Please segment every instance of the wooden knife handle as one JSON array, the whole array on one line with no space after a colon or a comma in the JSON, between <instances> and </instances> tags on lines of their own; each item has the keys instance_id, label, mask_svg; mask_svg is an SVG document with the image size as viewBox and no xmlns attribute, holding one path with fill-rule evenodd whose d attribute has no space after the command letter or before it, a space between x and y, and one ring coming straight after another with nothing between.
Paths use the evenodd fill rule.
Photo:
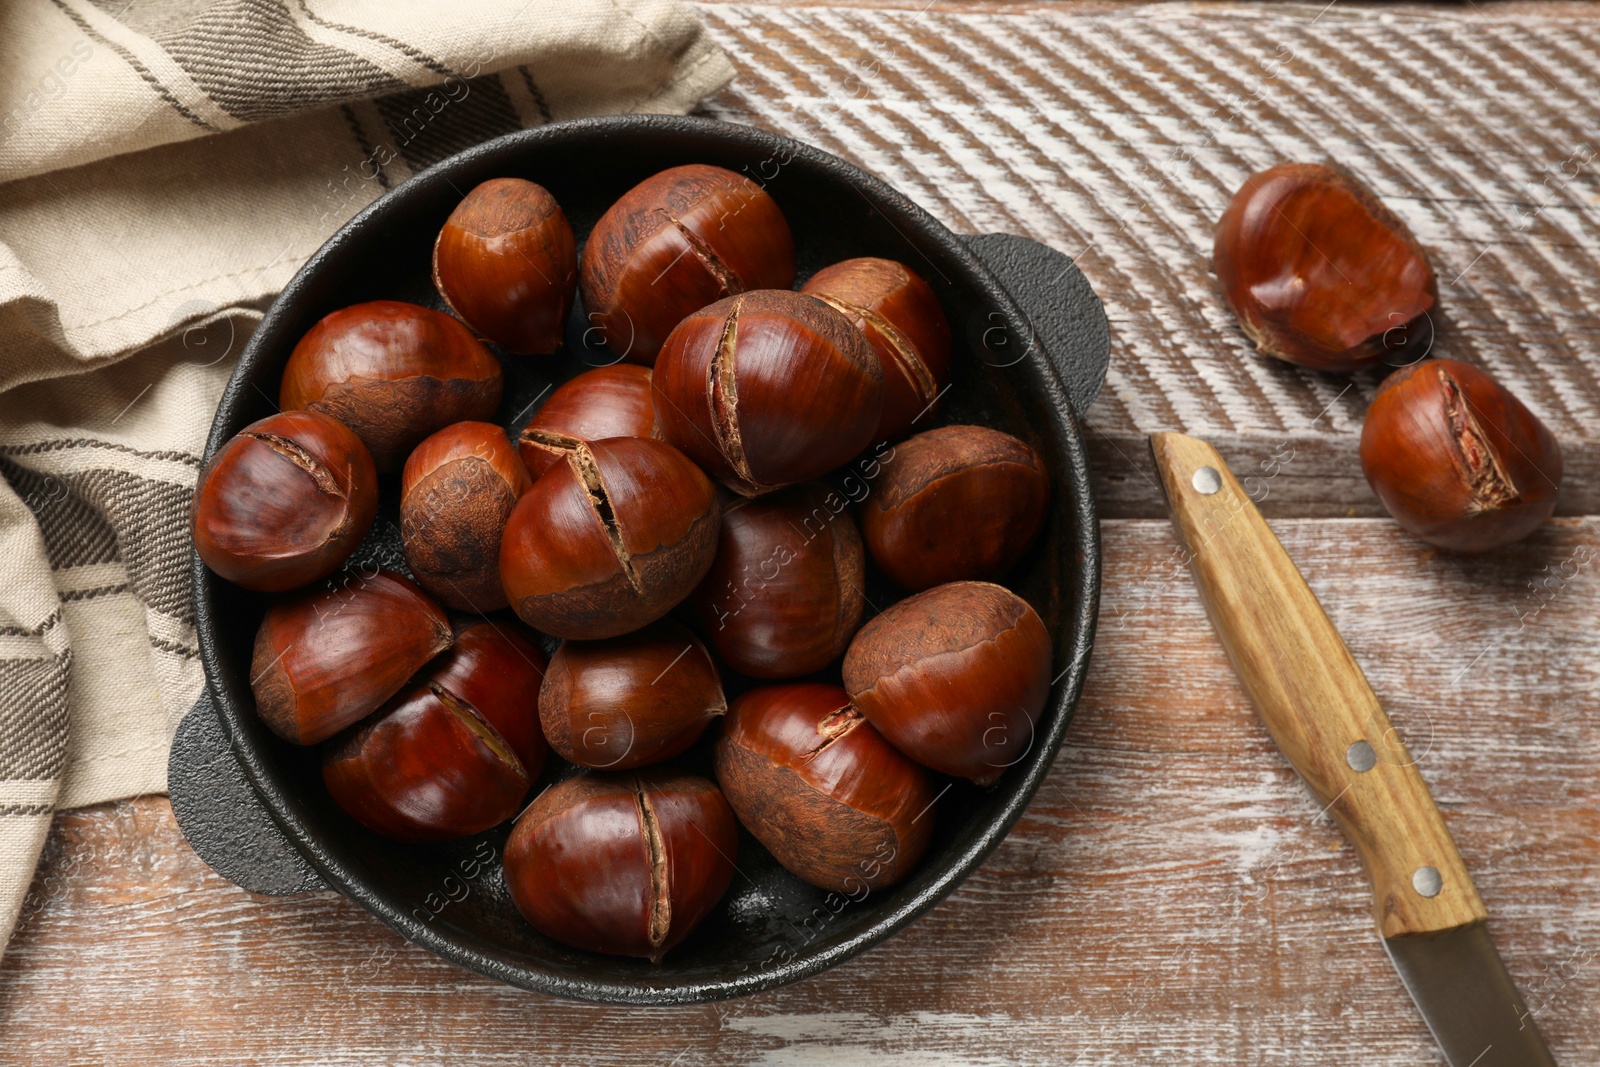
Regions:
<instances>
[{"instance_id":1,"label":"wooden knife handle","mask_svg":"<svg viewBox=\"0 0 1600 1067\"><path fill-rule=\"evenodd\" d=\"M1178 433L1153 434L1151 446L1171 513L1207 610L1237 673L1274 740L1357 849L1373 883L1377 924L1385 938L1439 932L1486 920L1486 911L1426 784L1364 676L1303 577L1215 449L1201 440Z\"/></svg>"}]
</instances>

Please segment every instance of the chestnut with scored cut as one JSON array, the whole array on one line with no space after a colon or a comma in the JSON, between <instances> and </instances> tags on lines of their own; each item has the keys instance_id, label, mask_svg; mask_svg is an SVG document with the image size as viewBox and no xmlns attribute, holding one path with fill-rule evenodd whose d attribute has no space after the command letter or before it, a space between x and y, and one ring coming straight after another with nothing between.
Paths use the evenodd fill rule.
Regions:
<instances>
[{"instance_id":1,"label":"chestnut with scored cut","mask_svg":"<svg viewBox=\"0 0 1600 1067\"><path fill-rule=\"evenodd\" d=\"M527 624L560 638L592 640L626 634L660 618L685 598L708 571L716 550L719 508L713 486L702 471L669 444L649 439L615 438L575 445L564 461L540 478L513 509L501 542L500 573L509 604Z\"/></svg>"},{"instance_id":2,"label":"chestnut with scored cut","mask_svg":"<svg viewBox=\"0 0 1600 1067\"><path fill-rule=\"evenodd\" d=\"M518 624L499 621L480 621L460 626L452 646L429 667L428 676L472 708L497 731L521 761L530 778L538 778L550 749L540 728L539 693L549 663L537 643Z\"/></svg>"},{"instance_id":3,"label":"chestnut with scored cut","mask_svg":"<svg viewBox=\"0 0 1600 1067\"><path fill-rule=\"evenodd\" d=\"M419 842L446 840L480 833L516 815L533 777L505 740L478 712L439 682L427 681L408 689L386 704L374 717L332 743L323 754L323 781L338 806L368 829L397 841Z\"/></svg>"},{"instance_id":4,"label":"chestnut with scored cut","mask_svg":"<svg viewBox=\"0 0 1600 1067\"><path fill-rule=\"evenodd\" d=\"M715 748L716 775L737 817L786 869L819 888L855 895L894 884L913 868L927 847L933 827L935 794L927 772L888 743L851 703L844 690L834 685L801 683L762 687L745 693L733 703Z\"/></svg>"},{"instance_id":5,"label":"chestnut with scored cut","mask_svg":"<svg viewBox=\"0 0 1600 1067\"><path fill-rule=\"evenodd\" d=\"M927 431L899 444L876 486L861 506L862 533L873 559L893 581L911 590L921 590L952 581L999 578L1016 563L1044 525L1050 494L1049 476L1037 451L1013 436L982 426L953 425Z\"/></svg>"},{"instance_id":6,"label":"chestnut with scored cut","mask_svg":"<svg viewBox=\"0 0 1600 1067\"><path fill-rule=\"evenodd\" d=\"M684 317L721 298L756 289L789 289L795 279L795 251L791 231L775 201L763 188L742 175L711 165L691 164L659 172L628 191L595 223L582 252L580 276L584 302L592 327L598 329L610 349L633 363L653 364L666 337Z\"/></svg>"},{"instance_id":7,"label":"chestnut with scored cut","mask_svg":"<svg viewBox=\"0 0 1600 1067\"><path fill-rule=\"evenodd\" d=\"M484 613L508 606L499 575L499 547L505 524L516 502L531 483L523 464L500 426L483 422L461 422L445 428L422 441L407 460L402 473L399 516L404 556L419 584L446 605L454 609Z\"/></svg>"},{"instance_id":8,"label":"chestnut with scored cut","mask_svg":"<svg viewBox=\"0 0 1600 1067\"><path fill-rule=\"evenodd\" d=\"M673 757L688 748L727 707L717 669L705 647L686 628L667 619L634 633L602 641L566 641L551 659L539 697L539 708L545 736L556 753L581 766L624 771Z\"/></svg>"},{"instance_id":9,"label":"chestnut with scored cut","mask_svg":"<svg viewBox=\"0 0 1600 1067\"><path fill-rule=\"evenodd\" d=\"M445 303L475 331L514 354L553 354L562 344L564 328L575 297L577 270L576 248L572 230L557 200L544 187L519 178L488 179L471 190L448 218L434 244L433 281Z\"/></svg>"},{"instance_id":10,"label":"chestnut with scored cut","mask_svg":"<svg viewBox=\"0 0 1600 1067\"><path fill-rule=\"evenodd\" d=\"M279 404L284 410L307 409L330 415L352 429L367 447L379 472L397 470L411 449L426 436L454 422L491 419L500 401L503 385L501 365L461 322L442 312L402 301L380 300L359 304L330 313L309 330L296 345L287 362L280 387Z\"/></svg>"},{"instance_id":11,"label":"chestnut with scored cut","mask_svg":"<svg viewBox=\"0 0 1600 1067\"><path fill-rule=\"evenodd\" d=\"M1436 279L1426 255L1405 224L1382 204L1368 187L1344 171L1323 164L1282 164L1251 176L1237 192L1215 229L1213 264L1226 301L1260 352L1318 371L1354 371L1432 342L1432 325L1428 313L1437 301Z\"/></svg>"},{"instance_id":12,"label":"chestnut with scored cut","mask_svg":"<svg viewBox=\"0 0 1600 1067\"><path fill-rule=\"evenodd\" d=\"M952 341L949 324L928 282L900 262L863 256L831 265L814 274L799 291L819 298L849 319L872 345L882 365L884 380L884 403L874 440L895 440L910 431L916 421L928 427L938 399L948 380Z\"/></svg>"},{"instance_id":13,"label":"chestnut with scored cut","mask_svg":"<svg viewBox=\"0 0 1600 1067\"><path fill-rule=\"evenodd\" d=\"M1459 361L1426 360L1394 372L1383 382L1366 415L1360 443L1361 464L1368 481L1390 514L1410 533L1441 548L1480 553L1526 537L1550 518L1556 505L1563 468L1562 451L1554 436L1520 400L1483 371Z\"/></svg>"},{"instance_id":14,"label":"chestnut with scored cut","mask_svg":"<svg viewBox=\"0 0 1600 1067\"><path fill-rule=\"evenodd\" d=\"M369 453L352 431L331 417L308 411L283 412L250 424L217 451L199 478L192 511L193 537L200 557L215 573L247 589L272 592L294 589L330 575L346 560L369 530L376 515L378 498L377 475Z\"/></svg>"},{"instance_id":15,"label":"chestnut with scored cut","mask_svg":"<svg viewBox=\"0 0 1600 1067\"><path fill-rule=\"evenodd\" d=\"M864 608L865 557L860 536L843 498L822 483L809 483L753 500L736 500L724 506L717 555L708 574L689 599L698 625L715 651L734 669L759 679L793 678L821 670L842 654L859 626Z\"/></svg>"},{"instance_id":16,"label":"chestnut with scored cut","mask_svg":"<svg viewBox=\"0 0 1600 1067\"><path fill-rule=\"evenodd\" d=\"M579 441L588 442L615 437L655 438L655 419L651 398L651 368L628 364L616 364L583 372L555 389L520 433L517 449L531 477L537 479L566 456Z\"/></svg>"},{"instance_id":17,"label":"chestnut with scored cut","mask_svg":"<svg viewBox=\"0 0 1600 1067\"><path fill-rule=\"evenodd\" d=\"M413 674L452 643L452 631L444 611L409 580L397 573L380 570L370 577L358 575L330 589L312 592L269 606L255 638L250 674L258 715L273 732L287 741L306 746L321 741L370 714L401 688Z\"/></svg>"},{"instance_id":18,"label":"chestnut with scored cut","mask_svg":"<svg viewBox=\"0 0 1600 1067\"><path fill-rule=\"evenodd\" d=\"M738 842L735 817L717 786L704 778L656 770L621 774L586 773L558 783L541 794L516 821L504 852L504 881L519 912L542 934L568 945L595 952L644 957L657 962L688 935L724 895L732 879Z\"/></svg>"},{"instance_id":19,"label":"chestnut with scored cut","mask_svg":"<svg viewBox=\"0 0 1600 1067\"><path fill-rule=\"evenodd\" d=\"M853 704L895 747L926 767L988 786L1033 748L1035 726L1049 696L1052 662L1050 640L1041 618L1027 602L1003 587L983 582L955 582L928 590L896 603L862 627L845 655L842 680Z\"/></svg>"},{"instance_id":20,"label":"chestnut with scored cut","mask_svg":"<svg viewBox=\"0 0 1600 1067\"><path fill-rule=\"evenodd\" d=\"M815 297L788 291L760 290L722 300L692 314L672 331L653 370L652 387L659 434L736 492L750 496L821 476L841 466L870 444L882 411L884 374L870 345L845 317Z\"/></svg>"}]
</instances>

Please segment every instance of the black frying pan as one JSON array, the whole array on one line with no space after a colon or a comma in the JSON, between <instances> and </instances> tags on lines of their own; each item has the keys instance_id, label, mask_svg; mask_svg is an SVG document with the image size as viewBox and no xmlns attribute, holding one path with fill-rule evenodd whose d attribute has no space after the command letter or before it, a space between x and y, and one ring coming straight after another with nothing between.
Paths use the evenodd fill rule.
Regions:
<instances>
[{"instance_id":1,"label":"black frying pan","mask_svg":"<svg viewBox=\"0 0 1600 1067\"><path fill-rule=\"evenodd\" d=\"M443 846L402 846L367 833L333 806L321 784L315 751L288 745L268 732L254 714L248 675L252 639L267 600L216 578L194 557L197 628L210 693L181 727L171 761L171 793L181 825L202 856L247 887L285 892L325 884L349 895L410 940L474 970L529 989L595 1001L678 1004L745 995L812 975L873 945L924 913L975 869L1011 828L1047 772L1067 727L1088 663L1099 591L1098 527L1078 417L1104 377L1109 341L1103 309L1069 260L1031 241L1002 235L960 239L888 185L834 156L752 127L699 119L640 116L574 121L515 134L466 150L398 187L343 226L290 282L254 333L223 396L207 446L207 458L245 424L273 413L281 368L298 337L324 314L357 301L393 297L441 307L429 281L430 247L445 217L469 188L490 177L519 175L553 191L582 239L601 212L632 184L665 167L692 162L719 164L763 182L782 207L797 238L801 280L828 262L867 254L899 259L928 278L951 321L957 341L954 376L938 421L983 423L1021 436L1041 451L1052 472L1054 497L1047 534L1006 581L1040 611L1054 638L1058 677L1029 751L988 791L953 782L938 804L935 839L922 863L905 882L855 900L817 890L788 875L748 835L741 842L734 885L723 904L660 965L573 950L540 936L517 915L502 884L498 858L508 827ZM585 349L581 306L568 326L568 353L548 358L509 358L502 419L516 430L546 387L612 357ZM386 511L352 563L404 567L393 519L397 487L385 484ZM868 598L883 607L899 594L869 574ZM682 762L708 774L706 739ZM550 769L536 788L571 770ZM747 683L729 676L730 697Z\"/></svg>"}]
</instances>

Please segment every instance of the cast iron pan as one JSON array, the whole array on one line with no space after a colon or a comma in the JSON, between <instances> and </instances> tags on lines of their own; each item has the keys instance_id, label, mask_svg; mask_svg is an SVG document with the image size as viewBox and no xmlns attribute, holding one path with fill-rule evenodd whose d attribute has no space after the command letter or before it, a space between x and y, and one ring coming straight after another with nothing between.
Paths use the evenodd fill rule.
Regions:
<instances>
[{"instance_id":1,"label":"cast iron pan","mask_svg":"<svg viewBox=\"0 0 1600 1067\"><path fill-rule=\"evenodd\" d=\"M754 128L700 119L638 116L574 121L515 134L467 150L404 183L352 219L316 253L276 300L247 346L217 411L207 457L243 426L273 412L281 369L296 340L325 313L362 300L396 298L442 307L429 281L430 247L445 217L468 190L490 177L517 176L539 182L556 194L581 241L601 212L634 183L668 166L703 161L745 173L765 185L784 210L797 240L801 280L831 261L867 254L902 260L933 284L957 336L954 378L936 421L982 423L1017 434L1042 451L1052 473L1054 498L1047 534L1005 581L1034 604L1053 633L1058 678L1029 750L990 790L953 782L938 802L935 840L918 868L901 884L854 899L813 889L783 871L751 837L742 838L734 885L721 907L660 965L575 951L540 936L516 914L502 883L498 857L509 828L443 846L403 846L366 833L331 804L321 783L315 751L288 745L268 732L254 714L248 674L253 635L267 601L215 577L194 557L197 628L210 695L187 717L172 748L170 790L181 826L199 853L227 876L256 891L287 893L328 886L344 892L410 940L476 971L530 989L599 1002L688 1003L745 995L812 975L877 943L930 908L978 866L1018 818L1050 766L1071 716L1088 665L1099 589L1098 527L1077 415L1098 390L1106 369L1109 336L1102 306L1068 259L1034 242L1001 234L962 240L880 180L829 154ZM581 306L568 324L568 352L547 358L507 358L505 425L518 430L551 384L615 357L587 347ZM351 564L403 567L394 519L397 486L382 487L387 508ZM882 607L901 594L869 574L868 600ZM708 738L682 760L686 768L709 774ZM871 492L858 473L855 485L834 479L845 492ZM572 771L556 766L534 789ZM730 698L749 683L729 674Z\"/></svg>"}]
</instances>

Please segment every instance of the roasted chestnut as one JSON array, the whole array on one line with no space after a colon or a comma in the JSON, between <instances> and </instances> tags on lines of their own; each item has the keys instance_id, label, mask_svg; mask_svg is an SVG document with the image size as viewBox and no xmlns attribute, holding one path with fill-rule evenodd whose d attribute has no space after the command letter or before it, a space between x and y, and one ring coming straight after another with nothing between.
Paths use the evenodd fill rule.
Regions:
<instances>
[{"instance_id":1,"label":"roasted chestnut","mask_svg":"<svg viewBox=\"0 0 1600 1067\"><path fill-rule=\"evenodd\" d=\"M340 808L370 830L393 839L411 842L446 840L480 833L516 815L533 778L509 745L478 712L436 681L412 686L384 705L378 714L335 741L324 752L322 770L325 785Z\"/></svg>"},{"instance_id":2,"label":"roasted chestnut","mask_svg":"<svg viewBox=\"0 0 1600 1067\"><path fill-rule=\"evenodd\" d=\"M1563 466L1561 447L1547 428L1515 396L1481 370L1459 361L1426 360L1395 371L1383 382L1366 415L1360 443L1361 465L1370 485L1396 521L1415 536L1440 547L1465 552L1486 551L1522 539L1549 519L1556 505Z\"/></svg>"},{"instance_id":3,"label":"roasted chestnut","mask_svg":"<svg viewBox=\"0 0 1600 1067\"><path fill-rule=\"evenodd\" d=\"M576 440L588 442L614 437L655 437L650 368L627 364L617 364L583 372L554 390L519 435L518 451L530 475L536 480L571 451Z\"/></svg>"},{"instance_id":4,"label":"roasted chestnut","mask_svg":"<svg viewBox=\"0 0 1600 1067\"><path fill-rule=\"evenodd\" d=\"M1261 352L1313 370L1353 371L1431 342L1432 326L1427 314L1437 300L1436 280L1424 251L1402 221L1389 211L1366 185L1342 170L1318 164L1282 164L1251 176L1233 198L1215 230L1213 264L1226 301Z\"/></svg>"},{"instance_id":5,"label":"roasted chestnut","mask_svg":"<svg viewBox=\"0 0 1600 1067\"><path fill-rule=\"evenodd\" d=\"M575 296L577 259L573 232L558 202L543 186L515 177L488 180L473 188L449 216L436 241L433 252L433 282L446 304L480 335L516 354L549 354L561 347L565 324Z\"/></svg>"},{"instance_id":6,"label":"roasted chestnut","mask_svg":"<svg viewBox=\"0 0 1600 1067\"><path fill-rule=\"evenodd\" d=\"M592 640L628 633L658 619L685 598L708 571L716 550L719 507L713 486L700 469L670 445L649 439L613 438L575 446L565 459L538 480L513 509L501 542L500 571L507 599L520 617L531 626L560 638Z\"/></svg>"},{"instance_id":7,"label":"roasted chestnut","mask_svg":"<svg viewBox=\"0 0 1600 1067\"><path fill-rule=\"evenodd\" d=\"M1051 486L1042 459L1029 445L1007 434L980 426L955 425L929 430L898 445L861 509L862 531L873 559L894 582L917 591L953 581L998 578L1009 570L1039 533L1045 518Z\"/></svg>"},{"instance_id":8,"label":"roasted chestnut","mask_svg":"<svg viewBox=\"0 0 1600 1067\"><path fill-rule=\"evenodd\" d=\"M514 623L479 621L460 628L450 649L428 668L428 679L453 694L491 725L517 755L531 780L539 776L550 749L540 728L539 693L548 662L537 643Z\"/></svg>"},{"instance_id":9,"label":"roasted chestnut","mask_svg":"<svg viewBox=\"0 0 1600 1067\"><path fill-rule=\"evenodd\" d=\"M1027 602L1003 587L983 582L958 582L939 586L896 603L862 627L843 658L843 682L852 702L892 744L916 761L941 772L989 785L1032 749L1035 725L1048 697L1051 679L1051 644L1042 620Z\"/></svg>"},{"instance_id":10,"label":"roasted chestnut","mask_svg":"<svg viewBox=\"0 0 1600 1067\"><path fill-rule=\"evenodd\" d=\"M790 678L818 671L842 654L860 624L864 602L864 557L861 540L843 497L819 483L807 483L768 497L730 502L724 507L716 559L689 601L699 627L717 653L735 670L759 678Z\"/></svg>"},{"instance_id":11,"label":"roasted chestnut","mask_svg":"<svg viewBox=\"0 0 1600 1067\"><path fill-rule=\"evenodd\" d=\"M834 264L816 273L799 291L817 297L846 316L867 339L881 362L884 380L883 410L873 440L894 440L909 432L914 422L931 414L948 379L952 331L931 287L921 277L899 262L865 256Z\"/></svg>"},{"instance_id":12,"label":"roasted chestnut","mask_svg":"<svg viewBox=\"0 0 1600 1067\"><path fill-rule=\"evenodd\" d=\"M408 459L402 473L399 514L404 556L418 583L450 608L483 613L508 606L499 577L499 547L506 522L516 501L531 483L526 470L502 429L491 423L462 421L437 432L420 443Z\"/></svg>"},{"instance_id":13,"label":"roasted chestnut","mask_svg":"<svg viewBox=\"0 0 1600 1067\"><path fill-rule=\"evenodd\" d=\"M545 736L558 754L579 765L603 769L632 769L675 756L688 748L727 707L716 666L700 641L679 624L663 619L645 630L603 641L564 641L551 659L539 697L539 708Z\"/></svg>"},{"instance_id":14,"label":"roasted chestnut","mask_svg":"<svg viewBox=\"0 0 1600 1067\"><path fill-rule=\"evenodd\" d=\"M934 792L926 771L890 745L850 702L843 689L825 684L786 684L747 691L734 702L714 750L717 779L738 818L787 870L817 887L853 895L895 883L914 866L927 847L933 824Z\"/></svg>"},{"instance_id":15,"label":"roasted chestnut","mask_svg":"<svg viewBox=\"0 0 1600 1067\"><path fill-rule=\"evenodd\" d=\"M241 587L261 591L285 591L319 580L335 571L362 540L375 518L378 500L377 477L370 454L351 430L330 417L307 411L290 411L259 420L238 433L217 452L200 475L192 515L193 535L200 558L216 573Z\"/></svg>"},{"instance_id":16,"label":"roasted chestnut","mask_svg":"<svg viewBox=\"0 0 1600 1067\"><path fill-rule=\"evenodd\" d=\"M549 787L517 820L504 851L504 877L517 910L541 933L565 944L596 952L646 957L655 962L684 939L725 894L734 872L737 832L734 815L716 785L704 778L654 771L623 774L584 774Z\"/></svg>"},{"instance_id":17,"label":"roasted chestnut","mask_svg":"<svg viewBox=\"0 0 1600 1067\"><path fill-rule=\"evenodd\" d=\"M820 476L842 465L870 443L878 424L883 402L883 372L871 347L846 318L816 298L788 291L758 290L717 302L683 319L665 343L651 379L659 434L735 491L750 496Z\"/></svg>"},{"instance_id":18,"label":"roasted chestnut","mask_svg":"<svg viewBox=\"0 0 1600 1067\"><path fill-rule=\"evenodd\" d=\"M259 716L276 735L294 743L308 745L321 741L368 715L399 690L415 672L452 643L452 631L444 611L409 580L393 572L379 570L370 577L357 574L331 588L306 594L269 606L256 635L251 666L251 684Z\"/></svg>"},{"instance_id":19,"label":"roasted chestnut","mask_svg":"<svg viewBox=\"0 0 1600 1067\"><path fill-rule=\"evenodd\" d=\"M409 303L380 299L330 313L309 330L292 351L282 377L279 402L284 410L309 409L331 415L353 430L368 448L379 472L398 469L410 450L425 437L451 423L491 418L503 393L501 365L465 326L447 314Z\"/></svg>"},{"instance_id":20,"label":"roasted chestnut","mask_svg":"<svg viewBox=\"0 0 1600 1067\"><path fill-rule=\"evenodd\" d=\"M580 279L589 320L612 350L631 362L653 364L666 337L685 316L723 297L758 289L789 289L795 278L795 254L792 234L777 204L759 185L740 175L715 166L692 164L659 172L628 191L597 221L583 249Z\"/></svg>"}]
</instances>

